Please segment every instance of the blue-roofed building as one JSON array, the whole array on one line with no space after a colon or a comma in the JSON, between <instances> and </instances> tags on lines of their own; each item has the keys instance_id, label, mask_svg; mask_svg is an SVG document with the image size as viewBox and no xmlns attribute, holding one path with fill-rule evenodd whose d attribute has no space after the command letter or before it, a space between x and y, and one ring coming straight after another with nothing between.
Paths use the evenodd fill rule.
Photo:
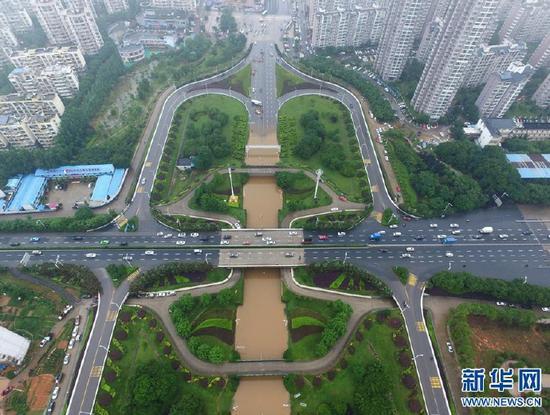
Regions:
<instances>
[{"instance_id":1,"label":"blue-roofed building","mask_svg":"<svg viewBox=\"0 0 550 415\"><path fill-rule=\"evenodd\" d=\"M115 198L120 191L125 177L126 171L125 169L115 169L112 175L100 175L96 181L95 186L90 199L90 206L98 206L107 203Z\"/></svg>"},{"instance_id":2,"label":"blue-roofed building","mask_svg":"<svg viewBox=\"0 0 550 415\"><path fill-rule=\"evenodd\" d=\"M14 195L7 205L6 210L10 212L32 211L38 208L40 199L43 195L46 187L47 181L45 178L32 175L27 175L22 178L18 188Z\"/></svg>"},{"instance_id":3,"label":"blue-roofed building","mask_svg":"<svg viewBox=\"0 0 550 415\"><path fill-rule=\"evenodd\" d=\"M550 154L506 154L507 160L516 168L522 179L550 179Z\"/></svg>"},{"instance_id":4,"label":"blue-roofed building","mask_svg":"<svg viewBox=\"0 0 550 415\"><path fill-rule=\"evenodd\" d=\"M104 175L112 175L116 168L111 164L102 164L100 165L87 165L67 166L63 166L52 169L37 169L34 175L47 178L69 178L94 177Z\"/></svg>"}]
</instances>

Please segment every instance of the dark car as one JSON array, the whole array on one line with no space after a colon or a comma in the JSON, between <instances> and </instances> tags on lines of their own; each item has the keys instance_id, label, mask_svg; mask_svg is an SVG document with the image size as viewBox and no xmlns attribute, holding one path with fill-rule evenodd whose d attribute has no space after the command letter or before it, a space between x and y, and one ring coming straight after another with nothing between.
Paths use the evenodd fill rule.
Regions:
<instances>
[{"instance_id":1,"label":"dark car","mask_svg":"<svg viewBox=\"0 0 550 415\"><path fill-rule=\"evenodd\" d=\"M52 413L54 411L55 407L55 401L51 401L48 407L47 412L48 413Z\"/></svg>"},{"instance_id":2,"label":"dark car","mask_svg":"<svg viewBox=\"0 0 550 415\"><path fill-rule=\"evenodd\" d=\"M420 241L424 240L425 238L424 236L420 235L418 236L417 237L416 235L415 240Z\"/></svg>"},{"instance_id":3,"label":"dark car","mask_svg":"<svg viewBox=\"0 0 550 415\"><path fill-rule=\"evenodd\" d=\"M223 239L226 240L230 240L232 237L233 236L227 234L223 236Z\"/></svg>"},{"instance_id":4,"label":"dark car","mask_svg":"<svg viewBox=\"0 0 550 415\"><path fill-rule=\"evenodd\" d=\"M129 242L123 241L119 243L119 246L126 246L129 244L127 243Z\"/></svg>"},{"instance_id":5,"label":"dark car","mask_svg":"<svg viewBox=\"0 0 550 415\"><path fill-rule=\"evenodd\" d=\"M81 236L73 236L73 237L72 239L76 241L84 240L83 239L83 237Z\"/></svg>"},{"instance_id":6,"label":"dark car","mask_svg":"<svg viewBox=\"0 0 550 415\"><path fill-rule=\"evenodd\" d=\"M15 247L20 246L20 243L18 242L13 242L9 244L11 245L9 246Z\"/></svg>"},{"instance_id":7,"label":"dark car","mask_svg":"<svg viewBox=\"0 0 550 415\"><path fill-rule=\"evenodd\" d=\"M523 230L522 235L529 236L533 234L533 232L531 231L524 231Z\"/></svg>"}]
</instances>

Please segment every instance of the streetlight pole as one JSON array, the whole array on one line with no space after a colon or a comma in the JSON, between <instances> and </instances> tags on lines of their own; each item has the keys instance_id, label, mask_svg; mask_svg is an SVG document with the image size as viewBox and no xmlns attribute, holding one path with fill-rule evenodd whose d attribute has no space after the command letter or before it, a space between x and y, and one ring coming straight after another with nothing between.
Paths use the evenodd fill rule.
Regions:
<instances>
[{"instance_id":1,"label":"streetlight pole","mask_svg":"<svg viewBox=\"0 0 550 415\"><path fill-rule=\"evenodd\" d=\"M212 254L210 253L206 253L205 256L205 261L207 265L208 263L208 256Z\"/></svg>"},{"instance_id":2,"label":"streetlight pole","mask_svg":"<svg viewBox=\"0 0 550 415\"><path fill-rule=\"evenodd\" d=\"M453 204L449 202L443 211L441 215L441 218L444 218L445 217L445 213L449 207L453 207Z\"/></svg>"},{"instance_id":3,"label":"streetlight pole","mask_svg":"<svg viewBox=\"0 0 550 415\"><path fill-rule=\"evenodd\" d=\"M323 170L321 169L317 169L316 172L316 184L314 194L314 198L316 201L317 197L318 189L321 176L323 174Z\"/></svg>"},{"instance_id":4,"label":"streetlight pole","mask_svg":"<svg viewBox=\"0 0 550 415\"><path fill-rule=\"evenodd\" d=\"M421 357L425 356L423 355L425 354L419 354L415 355L412 359L414 362L417 358Z\"/></svg>"},{"instance_id":5,"label":"streetlight pole","mask_svg":"<svg viewBox=\"0 0 550 415\"><path fill-rule=\"evenodd\" d=\"M347 258L348 260L348 253L346 250L345 253L343 262L345 265Z\"/></svg>"}]
</instances>

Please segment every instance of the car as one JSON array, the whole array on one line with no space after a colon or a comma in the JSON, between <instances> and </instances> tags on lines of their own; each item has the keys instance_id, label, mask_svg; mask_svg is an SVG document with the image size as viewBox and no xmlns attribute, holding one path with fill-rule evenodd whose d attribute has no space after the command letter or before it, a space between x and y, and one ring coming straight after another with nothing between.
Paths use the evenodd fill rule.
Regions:
<instances>
[{"instance_id":1,"label":"car","mask_svg":"<svg viewBox=\"0 0 550 415\"><path fill-rule=\"evenodd\" d=\"M55 401L50 401L50 402L47 409L47 413L51 413L53 412L55 408L55 403L56 405Z\"/></svg>"},{"instance_id":2,"label":"car","mask_svg":"<svg viewBox=\"0 0 550 415\"><path fill-rule=\"evenodd\" d=\"M201 254L203 252L202 249L194 249L194 250L193 252L198 255L199 254Z\"/></svg>"},{"instance_id":3,"label":"car","mask_svg":"<svg viewBox=\"0 0 550 415\"><path fill-rule=\"evenodd\" d=\"M199 236L199 233L194 232L190 234L191 237L195 238Z\"/></svg>"},{"instance_id":4,"label":"car","mask_svg":"<svg viewBox=\"0 0 550 415\"><path fill-rule=\"evenodd\" d=\"M321 240L327 240L329 239L328 236L329 235L323 234L319 235L318 234L318 239Z\"/></svg>"},{"instance_id":5,"label":"car","mask_svg":"<svg viewBox=\"0 0 550 415\"><path fill-rule=\"evenodd\" d=\"M434 223L432 223L428 226L431 228L437 228L438 226L438 224Z\"/></svg>"},{"instance_id":6,"label":"car","mask_svg":"<svg viewBox=\"0 0 550 415\"><path fill-rule=\"evenodd\" d=\"M232 235L226 234L224 234L222 239L224 240L228 240L232 239Z\"/></svg>"},{"instance_id":7,"label":"car","mask_svg":"<svg viewBox=\"0 0 550 415\"><path fill-rule=\"evenodd\" d=\"M63 372L61 372L55 377L55 381L57 385L58 384L61 383L64 377L64 376Z\"/></svg>"},{"instance_id":8,"label":"car","mask_svg":"<svg viewBox=\"0 0 550 415\"><path fill-rule=\"evenodd\" d=\"M448 226L451 228L459 228L459 224L455 223L452 223Z\"/></svg>"},{"instance_id":9,"label":"car","mask_svg":"<svg viewBox=\"0 0 550 415\"><path fill-rule=\"evenodd\" d=\"M95 253L88 253L84 255L86 256L84 257L89 258L96 258L97 254Z\"/></svg>"},{"instance_id":10,"label":"car","mask_svg":"<svg viewBox=\"0 0 550 415\"><path fill-rule=\"evenodd\" d=\"M3 390L2 389L1 396L5 396L9 394L14 388L13 386L8 386L8 387Z\"/></svg>"},{"instance_id":11,"label":"car","mask_svg":"<svg viewBox=\"0 0 550 415\"><path fill-rule=\"evenodd\" d=\"M30 240L30 242L38 242L40 241L40 237L31 237Z\"/></svg>"},{"instance_id":12,"label":"car","mask_svg":"<svg viewBox=\"0 0 550 415\"><path fill-rule=\"evenodd\" d=\"M401 258L412 258L412 255L409 253L402 253L401 256Z\"/></svg>"},{"instance_id":13,"label":"car","mask_svg":"<svg viewBox=\"0 0 550 415\"><path fill-rule=\"evenodd\" d=\"M159 237L164 235L164 232L160 231L156 233L156 236L160 236Z\"/></svg>"},{"instance_id":14,"label":"car","mask_svg":"<svg viewBox=\"0 0 550 415\"><path fill-rule=\"evenodd\" d=\"M289 236L294 236L298 235L298 232L296 231L289 231Z\"/></svg>"},{"instance_id":15,"label":"car","mask_svg":"<svg viewBox=\"0 0 550 415\"><path fill-rule=\"evenodd\" d=\"M68 345L68 349L70 350L73 349L73 348L75 344L75 340L74 338L70 340Z\"/></svg>"},{"instance_id":16,"label":"car","mask_svg":"<svg viewBox=\"0 0 550 415\"><path fill-rule=\"evenodd\" d=\"M415 240L420 241L424 240L426 238L422 235L419 235L415 237Z\"/></svg>"},{"instance_id":17,"label":"car","mask_svg":"<svg viewBox=\"0 0 550 415\"><path fill-rule=\"evenodd\" d=\"M125 241L121 241L120 243L119 241L119 246L127 246L128 244L129 243Z\"/></svg>"},{"instance_id":18,"label":"car","mask_svg":"<svg viewBox=\"0 0 550 415\"><path fill-rule=\"evenodd\" d=\"M71 337L75 337L79 332L79 328L78 327L74 327L71 334Z\"/></svg>"},{"instance_id":19,"label":"car","mask_svg":"<svg viewBox=\"0 0 550 415\"><path fill-rule=\"evenodd\" d=\"M173 237L173 234L169 233L167 235L166 233L163 237L164 239L168 239Z\"/></svg>"},{"instance_id":20,"label":"car","mask_svg":"<svg viewBox=\"0 0 550 415\"><path fill-rule=\"evenodd\" d=\"M98 243L102 246L105 246L110 244L110 241L108 240L102 240Z\"/></svg>"},{"instance_id":21,"label":"car","mask_svg":"<svg viewBox=\"0 0 550 415\"><path fill-rule=\"evenodd\" d=\"M79 342L80 342L82 338L82 334L78 334L75 338L76 341Z\"/></svg>"},{"instance_id":22,"label":"car","mask_svg":"<svg viewBox=\"0 0 550 415\"><path fill-rule=\"evenodd\" d=\"M402 236L402 233L400 232L395 232L391 235L393 235L393 237L398 237Z\"/></svg>"},{"instance_id":23,"label":"car","mask_svg":"<svg viewBox=\"0 0 550 415\"><path fill-rule=\"evenodd\" d=\"M141 183L141 185L145 185L146 183L146 178L142 178Z\"/></svg>"},{"instance_id":24,"label":"car","mask_svg":"<svg viewBox=\"0 0 550 415\"><path fill-rule=\"evenodd\" d=\"M445 256L450 258L454 257L454 254L451 252L447 252L446 251Z\"/></svg>"},{"instance_id":25,"label":"car","mask_svg":"<svg viewBox=\"0 0 550 415\"><path fill-rule=\"evenodd\" d=\"M388 251L388 249L382 248L378 250L380 253L387 253Z\"/></svg>"},{"instance_id":26,"label":"car","mask_svg":"<svg viewBox=\"0 0 550 415\"><path fill-rule=\"evenodd\" d=\"M9 244L10 246L15 247L20 246L20 243L18 242L13 242Z\"/></svg>"},{"instance_id":27,"label":"car","mask_svg":"<svg viewBox=\"0 0 550 415\"><path fill-rule=\"evenodd\" d=\"M544 312L550 312L550 307L543 307L540 309Z\"/></svg>"},{"instance_id":28,"label":"car","mask_svg":"<svg viewBox=\"0 0 550 415\"><path fill-rule=\"evenodd\" d=\"M221 240L220 243L222 245L228 245L229 243L229 241L227 240ZM180 242L182 241L177 241Z\"/></svg>"},{"instance_id":29,"label":"car","mask_svg":"<svg viewBox=\"0 0 550 415\"><path fill-rule=\"evenodd\" d=\"M398 228L398 225L396 224L392 224L388 226L390 227L388 228L393 229Z\"/></svg>"},{"instance_id":30,"label":"car","mask_svg":"<svg viewBox=\"0 0 550 415\"><path fill-rule=\"evenodd\" d=\"M70 354L67 353L64 357L63 361L63 365L67 365L69 363L70 359Z\"/></svg>"},{"instance_id":31,"label":"car","mask_svg":"<svg viewBox=\"0 0 550 415\"><path fill-rule=\"evenodd\" d=\"M186 237L186 233L178 233L177 237L180 238L184 238Z\"/></svg>"},{"instance_id":32,"label":"car","mask_svg":"<svg viewBox=\"0 0 550 415\"><path fill-rule=\"evenodd\" d=\"M184 240L177 240L176 243L176 245L185 245L186 243L186 241Z\"/></svg>"},{"instance_id":33,"label":"car","mask_svg":"<svg viewBox=\"0 0 550 415\"><path fill-rule=\"evenodd\" d=\"M249 245L252 243L249 241L244 241L243 244L244 245L248 246Z\"/></svg>"},{"instance_id":34,"label":"car","mask_svg":"<svg viewBox=\"0 0 550 415\"><path fill-rule=\"evenodd\" d=\"M341 231L337 233L338 237L342 237L346 235L346 232L342 231Z\"/></svg>"},{"instance_id":35,"label":"car","mask_svg":"<svg viewBox=\"0 0 550 415\"><path fill-rule=\"evenodd\" d=\"M451 233L452 235L456 235L461 234L461 230L459 229L454 229L456 230L452 230Z\"/></svg>"},{"instance_id":36,"label":"car","mask_svg":"<svg viewBox=\"0 0 550 415\"><path fill-rule=\"evenodd\" d=\"M265 242L267 243L265 244L270 245L275 245L276 242L272 240L269 240Z\"/></svg>"},{"instance_id":37,"label":"car","mask_svg":"<svg viewBox=\"0 0 550 415\"><path fill-rule=\"evenodd\" d=\"M80 315L77 315L75 318L75 326L79 326L80 324Z\"/></svg>"},{"instance_id":38,"label":"car","mask_svg":"<svg viewBox=\"0 0 550 415\"><path fill-rule=\"evenodd\" d=\"M285 255L285 257L294 257L295 254L292 252L286 252Z\"/></svg>"},{"instance_id":39,"label":"car","mask_svg":"<svg viewBox=\"0 0 550 415\"><path fill-rule=\"evenodd\" d=\"M510 236L508 234L499 234L499 239L506 239Z\"/></svg>"},{"instance_id":40,"label":"car","mask_svg":"<svg viewBox=\"0 0 550 415\"><path fill-rule=\"evenodd\" d=\"M454 351L452 344L450 342L446 342L447 349L449 353L453 353Z\"/></svg>"},{"instance_id":41,"label":"car","mask_svg":"<svg viewBox=\"0 0 550 415\"><path fill-rule=\"evenodd\" d=\"M497 306L501 306L502 307L507 306L507 303L506 302L498 301L496 303Z\"/></svg>"},{"instance_id":42,"label":"car","mask_svg":"<svg viewBox=\"0 0 550 415\"><path fill-rule=\"evenodd\" d=\"M83 237L81 236L74 236L71 238L75 241L79 241L83 240Z\"/></svg>"},{"instance_id":43,"label":"car","mask_svg":"<svg viewBox=\"0 0 550 415\"><path fill-rule=\"evenodd\" d=\"M402 219L408 222L412 221L412 217L408 216L409 215L406 215L402 216Z\"/></svg>"},{"instance_id":44,"label":"car","mask_svg":"<svg viewBox=\"0 0 550 415\"><path fill-rule=\"evenodd\" d=\"M415 248L413 247L406 247L406 251L409 252L414 252Z\"/></svg>"},{"instance_id":45,"label":"car","mask_svg":"<svg viewBox=\"0 0 550 415\"><path fill-rule=\"evenodd\" d=\"M339 211L339 208L338 207L334 207L330 209L330 211L335 212Z\"/></svg>"},{"instance_id":46,"label":"car","mask_svg":"<svg viewBox=\"0 0 550 415\"><path fill-rule=\"evenodd\" d=\"M144 252L144 255L153 256L155 255L155 251L151 250L148 250Z\"/></svg>"},{"instance_id":47,"label":"car","mask_svg":"<svg viewBox=\"0 0 550 415\"><path fill-rule=\"evenodd\" d=\"M255 237L262 237L263 235L263 233L261 232L255 232Z\"/></svg>"},{"instance_id":48,"label":"car","mask_svg":"<svg viewBox=\"0 0 550 415\"><path fill-rule=\"evenodd\" d=\"M229 256L231 258L238 258L239 254L236 252L231 252Z\"/></svg>"},{"instance_id":49,"label":"car","mask_svg":"<svg viewBox=\"0 0 550 415\"><path fill-rule=\"evenodd\" d=\"M129 255L125 255L121 258L125 261L129 261L133 260L133 257Z\"/></svg>"},{"instance_id":50,"label":"car","mask_svg":"<svg viewBox=\"0 0 550 415\"><path fill-rule=\"evenodd\" d=\"M437 237L437 239L443 239L447 238L447 235L443 234L438 234Z\"/></svg>"},{"instance_id":51,"label":"car","mask_svg":"<svg viewBox=\"0 0 550 415\"><path fill-rule=\"evenodd\" d=\"M479 234L475 234L477 235L472 235L472 239L478 240L483 238L483 236Z\"/></svg>"},{"instance_id":52,"label":"car","mask_svg":"<svg viewBox=\"0 0 550 415\"><path fill-rule=\"evenodd\" d=\"M49 334L42 339L39 344L39 347L42 348L52 339L52 335L50 334Z\"/></svg>"},{"instance_id":53,"label":"car","mask_svg":"<svg viewBox=\"0 0 550 415\"><path fill-rule=\"evenodd\" d=\"M38 256L42 255L42 251L38 250L34 250L30 253L32 253L32 255Z\"/></svg>"},{"instance_id":54,"label":"car","mask_svg":"<svg viewBox=\"0 0 550 415\"><path fill-rule=\"evenodd\" d=\"M386 233L386 231L385 230L381 230L377 232L381 235L385 235Z\"/></svg>"},{"instance_id":55,"label":"car","mask_svg":"<svg viewBox=\"0 0 550 415\"><path fill-rule=\"evenodd\" d=\"M337 197L339 198L338 199L341 201L342 201L346 202L347 200L347 198L345 196L341 195Z\"/></svg>"},{"instance_id":56,"label":"car","mask_svg":"<svg viewBox=\"0 0 550 415\"><path fill-rule=\"evenodd\" d=\"M531 231L524 231L523 230L522 235L527 236L529 236L533 234L533 232Z\"/></svg>"}]
</instances>

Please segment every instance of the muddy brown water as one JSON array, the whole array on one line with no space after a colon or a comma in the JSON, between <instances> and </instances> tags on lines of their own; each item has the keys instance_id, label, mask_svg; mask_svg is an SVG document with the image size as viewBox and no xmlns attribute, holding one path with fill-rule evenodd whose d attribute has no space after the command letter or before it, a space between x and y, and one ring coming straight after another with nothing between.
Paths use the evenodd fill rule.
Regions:
<instances>
[{"instance_id":1,"label":"muddy brown water","mask_svg":"<svg viewBox=\"0 0 550 415\"><path fill-rule=\"evenodd\" d=\"M278 146L276 134L273 130L263 134L262 134L251 131L248 143L249 147L246 153L245 161L248 166L275 166L279 160L279 148L253 147L256 146Z\"/></svg>"},{"instance_id":2,"label":"muddy brown water","mask_svg":"<svg viewBox=\"0 0 550 415\"><path fill-rule=\"evenodd\" d=\"M289 395L284 386L280 377L266 377L264 378L241 378L239 386L234 397L232 414L237 415L290 415L290 410Z\"/></svg>"},{"instance_id":3,"label":"muddy brown water","mask_svg":"<svg viewBox=\"0 0 550 415\"><path fill-rule=\"evenodd\" d=\"M277 186L275 177L271 176L255 176L250 178L243 188L243 199L244 207L247 212L247 227L252 228L278 228L278 211L282 206L283 198L281 189Z\"/></svg>"},{"instance_id":4,"label":"muddy brown water","mask_svg":"<svg viewBox=\"0 0 550 415\"><path fill-rule=\"evenodd\" d=\"M281 301L281 285L280 270L271 268L255 268L244 271L244 303L237 310L237 321L235 337L235 347L241 356L241 360L259 360L282 359L287 346L288 333L284 305Z\"/></svg>"}]
</instances>

